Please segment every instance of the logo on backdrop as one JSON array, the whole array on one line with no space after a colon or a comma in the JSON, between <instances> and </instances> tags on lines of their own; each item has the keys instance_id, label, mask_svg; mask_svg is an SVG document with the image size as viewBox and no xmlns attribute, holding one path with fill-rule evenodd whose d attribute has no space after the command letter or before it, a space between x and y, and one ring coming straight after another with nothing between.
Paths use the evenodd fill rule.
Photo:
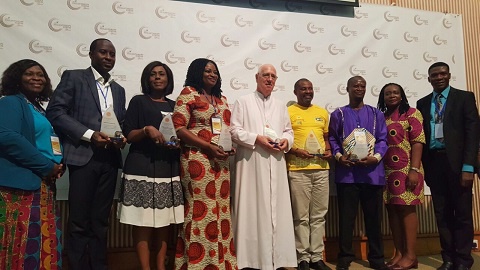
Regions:
<instances>
[{"instance_id":1,"label":"logo on backdrop","mask_svg":"<svg viewBox=\"0 0 480 270\"><path fill-rule=\"evenodd\" d=\"M367 47L366 46L362 48L361 53L363 57L368 58L373 57L377 57L378 53L376 51L372 51Z\"/></svg>"},{"instance_id":2,"label":"logo on backdrop","mask_svg":"<svg viewBox=\"0 0 480 270\"><path fill-rule=\"evenodd\" d=\"M134 9L131 7L125 7L123 3L119 1L117 1L112 4L112 8L113 12L120 15L125 14L132 14L134 13Z\"/></svg>"},{"instance_id":3,"label":"logo on backdrop","mask_svg":"<svg viewBox=\"0 0 480 270\"><path fill-rule=\"evenodd\" d=\"M26 6L31 6L35 4L38 5L43 5L43 0L20 0L21 3Z\"/></svg>"},{"instance_id":4,"label":"logo on backdrop","mask_svg":"<svg viewBox=\"0 0 480 270\"><path fill-rule=\"evenodd\" d=\"M0 25L4 26L2 27L7 27L7 28L15 26L22 27L24 22L25 21L20 20L16 20L11 17L11 15L7 14L1 14L0 17Z\"/></svg>"},{"instance_id":5,"label":"logo on backdrop","mask_svg":"<svg viewBox=\"0 0 480 270\"><path fill-rule=\"evenodd\" d=\"M89 9L89 4L87 3L83 3L79 2L76 0L67 0L67 4L68 8L72 10Z\"/></svg>"},{"instance_id":6,"label":"logo on backdrop","mask_svg":"<svg viewBox=\"0 0 480 270\"><path fill-rule=\"evenodd\" d=\"M143 58L143 54L139 53L137 53L133 52L131 48L127 47L125 47L122 51L122 57L126 60L131 61L136 59L137 60L142 60Z\"/></svg>"},{"instance_id":7,"label":"logo on backdrop","mask_svg":"<svg viewBox=\"0 0 480 270\"><path fill-rule=\"evenodd\" d=\"M436 62L438 58L438 57L432 55L428 52L424 52L423 54L423 58L425 62L429 63L432 62Z\"/></svg>"},{"instance_id":8,"label":"logo on backdrop","mask_svg":"<svg viewBox=\"0 0 480 270\"><path fill-rule=\"evenodd\" d=\"M220 39L220 43L225 47L235 46L235 47L239 46L239 41L237 40L233 40L228 37L229 36L225 34L223 35L222 35Z\"/></svg>"},{"instance_id":9,"label":"logo on backdrop","mask_svg":"<svg viewBox=\"0 0 480 270\"><path fill-rule=\"evenodd\" d=\"M384 39L388 39L388 35L387 33L383 33L378 29L374 29L373 32L373 37L378 40Z\"/></svg>"},{"instance_id":10,"label":"logo on backdrop","mask_svg":"<svg viewBox=\"0 0 480 270\"><path fill-rule=\"evenodd\" d=\"M339 84L337 87L337 92L341 95L347 95L348 92L347 91L346 85L344 84Z\"/></svg>"},{"instance_id":11,"label":"logo on backdrop","mask_svg":"<svg viewBox=\"0 0 480 270\"><path fill-rule=\"evenodd\" d=\"M246 58L244 61L244 65L246 69L250 70L254 70L254 69L259 67L260 66L262 65L259 63L253 62L252 58Z\"/></svg>"},{"instance_id":12,"label":"logo on backdrop","mask_svg":"<svg viewBox=\"0 0 480 270\"><path fill-rule=\"evenodd\" d=\"M423 80L428 78L428 75L424 73L421 73L418 69L414 69L412 73L414 79L417 80Z\"/></svg>"},{"instance_id":13,"label":"logo on backdrop","mask_svg":"<svg viewBox=\"0 0 480 270\"><path fill-rule=\"evenodd\" d=\"M113 80L114 79L117 82L123 82L127 81L127 76L123 74L118 74L115 72L111 72L111 76Z\"/></svg>"},{"instance_id":14,"label":"logo on backdrop","mask_svg":"<svg viewBox=\"0 0 480 270\"><path fill-rule=\"evenodd\" d=\"M437 45L447 45L447 41L446 39L442 39L439 35L434 35L433 38L433 42Z\"/></svg>"},{"instance_id":15,"label":"logo on backdrop","mask_svg":"<svg viewBox=\"0 0 480 270\"><path fill-rule=\"evenodd\" d=\"M415 15L414 18L414 23L420 26L421 25L428 25L429 21L427 19L423 19L419 16L421 15Z\"/></svg>"},{"instance_id":16,"label":"logo on backdrop","mask_svg":"<svg viewBox=\"0 0 480 270\"><path fill-rule=\"evenodd\" d=\"M280 65L282 70L285 72L298 71L298 66L296 65L290 65L287 60L283 60Z\"/></svg>"},{"instance_id":17,"label":"logo on backdrop","mask_svg":"<svg viewBox=\"0 0 480 270\"><path fill-rule=\"evenodd\" d=\"M370 87L370 92L372 96L378 97L380 93L381 90L378 86L374 85Z\"/></svg>"},{"instance_id":18,"label":"logo on backdrop","mask_svg":"<svg viewBox=\"0 0 480 270\"><path fill-rule=\"evenodd\" d=\"M273 92L281 91L285 91L285 87L284 85L280 85L276 84L274 90L273 88Z\"/></svg>"},{"instance_id":19,"label":"logo on backdrop","mask_svg":"<svg viewBox=\"0 0 480 270\"><path fill-rule=\"evenodd\" d=\"M279 31L285 30L289 30L289 26L288 24L280 23L277 19L273 19L272 22L272 26L274 30Z\"/></svg>"},{"instance_id":20,"label":"logo on backdrop","mask_svg":"<svg viewBox=\"0 0 480 270\"><path fill-rule=\"evenodd\" d=\"M312 22L309 22L307 25L307 31L312 34L320 33L324 33L324 29L323 27L319 27L315 26L316 25Z\"/></svg>"},{"instance_id":21,"label":"logo on backdrop","mask_svg":"<svg viewBox=\"0 0 480 270\"><path fill-rule=\"evenodd\" d=\"M230 81L230 87L234 90L244 90L248 89L248 84L246 83L240 82L238 78L233 77Z\"/></svg>"},{"instance_id":22,"label":"logo on backdrop","mask_svg":"<svg viewBox=\"0 0 480 270\"><path fill-rule=\"evenodd\" d=\"M336 110L336 106L335 108L331 103L326 103L324 106L325 109L330 113L331 113Z\"/></svg>"},{"instance_id":23,"label":"logo on backdrop","mask_svg":"<svg viewBox=\"0 0 480 270\"><path fill-rule=\"evenodd\" d=\"M286 10L293 12L297 11L301 11L303 8L303 6L297 2L291 0L287 0L285 3L285 6Z\"/></svg>"},{"instance_id":24,"label":"logo on backdrop","mask_svg":"<svg viewBox=\"0 0 480 270\"><path fill-rule=\"evenodd\" d=\"M368 13L366 12L362 12L361 9L357 8L356 7L354 14L355 18L358 19L368 18Z\"/></svg>"},{"instance_id":25,"label":"logo on backdrop","mask_svg":"<svg viewBox=\"0 0 480 270\"><path fill-rule=\"evenodd\" d=\"M341 28L341 34L346 37L350 37L351 36L353 37L357 36L357 31L353 30L351 30L345 25L344 24Z\"/></svg>"},{"instance_id":26,"label":"logo on backdrop","mask_svg":"<svg viewBox=\"0 0 480 270\"><path fill-rule=\"evenodd\" d=\"M59 78L60 76L60 79L64 71L68 69L68 66L62 65L57 68L57 74Z\"/></svg>"},{"instance_id":27,"label":"logo on backdrop","mask_svg":"<svg viewBox=\"0 0 480 270\"><path fill-rule=\"evenodd\" d=\"M207 16L204 11L201 10L197 12L196 15L197 20L201 23L215 22L215 17L211 16Z\"/></svg>"},{"instance_id":28,"label":"logo on backdrop","mask_svg":"<svg viewBox=\"0 0 480 270\"><path fill-rule=\"evenodd\" d=\"M201 38L197 36L193 36L188 32L190 31L183 31L181 34L181 40L185 43L191 43L195 41L196 43L200 43Z\"/></svg>"},{"instance_id":29,"label":"logo on backdrop","mask_svg":"<svg viewBox=\"0 0 480 270\"><path fill-rule=\"evenodd\" d=\"M388 22L394 22L399 21L399 17L391 14L389 11L386 11L384 14L384 19Z\"/></svg>"},{"instance_id":30,"label":"logo on backdrop","mask_svg":"<svg viewBox=\"0 0 480 270\"><path fill-rule=\"evenodd\" d=\"M396 78L398 76L398 72L390 70L390 68L388 67L384 67L382 70L382 74L384 78L390 78L394 77Z\"/></svg>"},{"instance_id":31,"label":"logo on backdrop","mask_svg":"<svg viewBox=\"0 0 480 270\"><path fill-rule=\"evenodd\" d=\"M264 1L254 0L249 0L249 3L251 7L256 8L261 8L266 6L266 3Z\"/></svg>"},{"instance_id":32,"label":"logo on backdrop","mask_svg":"<svg viewBox=\"0 0 480 270\"><path fill-rule=\"evenodd\" d=\"M330 44L328 48L329 53L332 55L345 54L345 49L339 48L338 48L336 44Z\"/></svg>"},{"instance_id":33,"label":"logo on backdrop","mask_svg":"<svg viewBox=\"0 0 480 270\"><path fill-rule=\"evenodd\" d=\"M363 76L367 74L366 70L357 68L355 65L351 65L349 69L350 74L353 76Z\"/></svg>"},{"instance_id":34,"label":"logo on backdrop","mask_svg":"<svg viewBox=\"0 0 480 270\"><path fill-rule=\"evenodd\" d=\"M0 43L0 50L3 50L4 46L4 44L2 43Z\"/></svg>"},{"instance_id":35,"label":"logo on backdrop","mask_svg":"<svg viewBox=\"0 0 480 270\"><path fill-rule=\"evenodd\" d=\"M253 21L249 20L245 20L243 16L239 15L238 14L235 18L235 24L240 27L249 27L253 26Z\"/></svg>"},{"instance_id":36,"label":"logo on backdrop","mask_svg":"<svg viewBox=\"0 0 480 270\"><path fill-rule=\"evenodd\" d=\"M29 50L33 53L37 54L44 53L51 53L52 51L52 46L46 45L41 44L39 40L34 40L36 39L29 41Z\"/></svg>"},{"instance_id":37,"label":"logo on backdrop","mask_svg":"<svg viewBox=\"0 0 480 270\"><path fill-rule=\"evenodd\" d=\"M172 64L181 63L185 63L185 57L181 56L176 56L174 52L172 51L167 51L165 55L165 59L168 63Z\"/></svg>"},{"instance_id":38,"label":"logo on backdrop","mask_svg":"<svg viewBox=\"0 0 480 270\"><path fill-rule=\"evenodd\" d=\"M298 52L299 53L307 52L311 52L311 48L312 47L303 45L301 41L296 41L294 44L294 50Z\"/></svg>"},{"instance_id":39,"label":"logo on backdrop","mask_svg":"<svg viewBox=\"0 0 480 270\"><path fill-rule=\"evenodd\" d=\"M223 60L217 59L212 55L207 55L205 58L210 60L216 63L218 67L219 66L224 66L226 62Z\"/></svg>"},{"instance_id":40,"label":"logo on backdrop","mask_svg":"<svg viewBox=\"0 0 480 270\"><path fill-rule=\"evenodd\" d=\"M54 32L59 32L63 30L64 31L71 31L71 25L67 24L61 24L57 18L53 18L49 20L48 25L49 29Z\"/></svg>"},{"instance_id":41,"label":"logo on backdrop","mask_svg":"<svg viewBox=\"0 0 480 270\"><path fill-rule=\"evenodd\" d=\"M162 7L160 6L156 8L155 11L156 16L161 19L174 18L176 17L176 13L168 11L167 11Z\"/></svg>"},{"instance_id":42,"label":"logo on backdrop","mask_svg":"<svg viewBox=\"0 0 480 270\"><path fill-rule=\"evenodd\" d=\"M139 36L143 39L152 39L150 38L159 39L160 37L160 33L158 32L154 32L150 31L148 27L144 26L142 26L139 30Z\"/></svg>"},{"instance_id":43,"label":"logo on backdrop","mask_svg":"<svg viewBox=\"0 0 480 270\"><path fill-rule=\"evenodd\" d=\"M447 29L450 29L452 27L452 23L448 18L444 18L442 22L443 26Z\"/></svg>"},{"instance_id":44,"label":"logo on backdrop","mask_svg":"<svg viewBox=\"0 0 480 270\"><path fill-rule=\"evenodd\" d=\"M89 48L86 44L80 43L82 44L77 45L76 49L77 55L79 55L81 57L85 57L89 56Z\"/></svg>"},{"instance_id":45,"label":"logo on backdrop","mask_svg":"<svg viewBox=\"0 0 480 270\"><path fill-rule=\"evenodd\" d=\"M316 69L317 73L322 75L328 73L333 73L333 68L329 67L326 67L322 64L324 63L319 63L316 65Z\"/></svg>"},{"instance_id":46,"label":"logo on backdrop","mask_svg":"<svg viewBox=\"0 0 480 270\"><path fill-rule=\"evenodd\" d=\"M452 58L452 63L456 64L455 57L455 55L452 55L452 56L451 60Z\"/></svg>"},{"instance_id":47,"label":"logo on backdrop","mask_svg":"<svg viewBox=\"0 0 480 270\"><path fill-rule=\"evenodd\" d=\"M99 22L95 24L94 29L97 34L100 35L104 36L108 34L115 35L117 30L114 28L112 28L106 27L104 23L103 22Z\"/></svg>"},{"instance_id":48,"label":"logo on backdrop","mask_svg":"<svg viewBox=\"0 0 480 270\"><path fill-rule=\"evenodd\" d=\"M276 49L276 45L275 43L271 43L267 42L264 38L262 38L258 40L258 44L259 48L263 50Z\"/></svg>"},{"instance_id":49,"label":"logo on backdrop","mask_svg":"<svg viewBox=\"0 0 480 270\"><path fill-rule=\"evenodd\" d=\"M410 43L411 42L418 42L419 38L410 34L409 32L405 32L404 35L404 40Z\"/></svg>"},{"instance_id":50,"label":"logo on backdrop","mask_svg":"<svg viewBox=\"0 0 480 270\"><path fill-rule=\"evenodd\" d=\"M404 53L402 53L399 49L395 49L393 52L393 57L397 60L408 59L408 54Z\"/></svg>"},{"instance_id":51,"label":"logo on backdrop","mask_svg":"<svg viewBox=\"0 0 480 270\"><path fill-rule=\"evenodd\" d=\"M411 90L407 87L404 87L404 91L407 98L416 97L418 96L418 92L414 91L409 91Z\"/></svg>"}]
</instances>

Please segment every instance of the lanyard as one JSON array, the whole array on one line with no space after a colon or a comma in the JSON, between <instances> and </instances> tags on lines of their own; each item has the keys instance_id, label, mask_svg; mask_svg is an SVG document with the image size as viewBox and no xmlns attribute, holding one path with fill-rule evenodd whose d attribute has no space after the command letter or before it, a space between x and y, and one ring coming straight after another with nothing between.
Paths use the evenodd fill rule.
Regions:
<instances>
[{"instance_id":1,"label":"lanyard","mask_svg":"<svg viewBox=\"0 0 480 270\"><path fill-rule=\"evenodd\" d=\"M217 104L213 95L211 95L211 99L210 101L205 93L203 93L203 94L207 100L211 104L214 109L214 113L216 117L219 112L219 108L217 108Z\"/></svg>"},{"instance_id":2,"label":"lanyard","mask_svg":"<svg viewBox=\"0 0 480 270\"><path fill-rule=\"evenodd\" d=\"M97 87L100 91L104 99L105 104L105 108L109 107L108 106L107 98L108 94L109 86L106 86L105 89L106 90L104 94L104 92L102 88L102 87L98 81L96 81Z\"/></svg>"}]
</instances>

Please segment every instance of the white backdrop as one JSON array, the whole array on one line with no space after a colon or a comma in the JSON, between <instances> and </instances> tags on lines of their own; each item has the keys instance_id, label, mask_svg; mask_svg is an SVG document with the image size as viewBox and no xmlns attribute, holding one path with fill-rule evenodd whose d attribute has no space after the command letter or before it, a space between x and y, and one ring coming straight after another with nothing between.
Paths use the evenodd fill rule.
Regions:
<instances>
[{"instance_id":1,"label":"white backdrop","mask_svg":"<svg viewBox=\"0 0 480 270\"><path fill-rule=\"evenodd\" d=\"M431 91L427 78L427 69L434 61L444 61L450 65L452 74L452 85L462 89L466 89L462 20L460 15L437 13L395 7L363 4L354 10L354 17L350 18L291 12L293 6L295 10L302 11L302 4L294 1L285 1L285 11L268 11L268 2L263 2L262 9L250 1L251 9L218 5L212 0L211 4L203 4L173 1L97 0L68 0L64 1L22 0L4 0L0 9L0 71L4 70L9 64L23 58L31 58L45 65L55 87L58 83L62 72L67 69L85 68L89 66L88 47L93 39L101 37L110 39L117 48L117 63L111 74L127 91L127 100L140 92L140 74L146 64L153 60L159 60L168 64L174 73L176 87L171 98L175 98L181 89L188 66L193 59L203 57L216 61L222 77L222 88L230 103L240 96L255 90L254 74L260 64L271 63L277 67L278 79L274 94L285 101L294 100L293 85L300 78L308 78L313 82L315 93L314 103L327 108L331 113L336 107L347 104L346 82L350 76L361 75L366 79L368 88L365 101L372 105L376 104L381 87L386 83L395 82L401 84L406 90L410 103L415 106L416 100ZM65 198L66 185L64 178L59 184L59 198Z\"/></svg>"}]
</instances>

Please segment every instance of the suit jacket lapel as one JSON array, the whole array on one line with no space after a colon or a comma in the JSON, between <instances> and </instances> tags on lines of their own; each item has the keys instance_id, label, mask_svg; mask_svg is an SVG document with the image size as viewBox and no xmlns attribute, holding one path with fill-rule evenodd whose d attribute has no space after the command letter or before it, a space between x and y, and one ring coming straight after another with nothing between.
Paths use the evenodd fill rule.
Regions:
<instances>
[{"instance_id":1,"label":"suit jacket lapel","mask_svg":"<svg viewBox=\"0 0 480 270\"><path fill-rule=\"evenodd\" d=\"M85 71L85 75L88 86L89 89L92 95L98 110L101 114L101 110L99 98L98 91L95 78L91 69L92 68L87 68Z\"/></svg>"},{"instance_id":2,"label":"suit jacket lapel","mask_svg":"<svg viewBox=\"0 0 480 270\"><path fill-rule=\"evenodd\" d=\"M451 87L448 95L446 104L444 105L446 106L445 108L444 123L449 123L449 121L445 121L445 119L449 117L453 108L455 108L457 102L458 94L457 96L457 91L455 88Z\"/></svg>"},{"instance_id":3,"label":"suit jacket lapel","mask_svg":"<svg viewBox=\"0 0 480 270\"><path fill-rule=\"evenodd\" d=\"M424 117L424 131L427 137L427 143L429 142L430 138L431 130L430 125L431 117L432 119L431 112L431 102L433 95L433 93L431 93L428 95L422 100L423 102L420 107L421 108L421 112Z\"/></svg>"}]
</instances>

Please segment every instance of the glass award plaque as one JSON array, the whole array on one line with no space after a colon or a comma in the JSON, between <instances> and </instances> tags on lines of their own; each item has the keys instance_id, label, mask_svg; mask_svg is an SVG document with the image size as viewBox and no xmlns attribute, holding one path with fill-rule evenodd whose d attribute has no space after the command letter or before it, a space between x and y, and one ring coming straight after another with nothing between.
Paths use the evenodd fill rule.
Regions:
<instances>
[{"instance_id":1,"label":"glass award plaque","mask_svg":"<svg viewBox=\"0 0 480 270\"><path fill-rule=\"evenodd\" d=\"M219 135L218 145L223 151L228 152L232 151L232 140L231 135L226 125L222 125L224 126L221 131Z\"/></svg>"},{"instance_id":2,"label":"glass award plaque","mask_svg":"<svg viewBox=\"0 0 480 270\"><path fill-rule=\"evenodd\" d=\"M168 145L177 145L178 143L177 135L173 124L172 117L172 113L168 112L164 112L162 111L163 118L159 127L159 130L163 135L166 141L167 146Z\"/></svg>"},{"instance_id":3,"label":"glass award plaque","mask_svg":"<svg viewBox=\"0 0 480 270\"><path fill-rule=\"evenodd\" d=\"M104 133L108 136L109 136L112 141L116 142L121 141L123 140L123 136L122 131L116 116L114 112L113 106L109 106L102 118L101 125L101 129L100 131Z\"/></svg>"},{"instance_id":4,"label":"glass award plaque","mask_svg":"<svg viewBox=\"0 0 480 270\"><path fill-rule=\"evenodd\" d=\"M266 125L264 129L265 136L269 137L269 138L274 141L268 142L273 145L274 145L274 147L278 148L278 144L280 141L276 132L267 125Z\"/></svg>"},{"instance_id":5,"label":"glass award plaque","mask_svg":"<svg viewBox=\"0 0 480 270\"><path fill-rule=\"evenodd\" d=\"M322 149L321 145L313 131L312 129L307 136L305 144L305 150L311 155L317 156L319 157L323 156L324 152L324 149Z\"/></svg>"},{"instance_id":6,"label":"glass award plaque","mask_svg":"<svg viewBox=\"0 0 480 270\"><path fill-rule=\"evenodd\" d=\"M368 145L367 141L366 132L362 131L356 131L354 132L355 144L352 149L350 155L350 160L353 161L357 161L362 159L368 156Z\"/></svg>"}]
</instances>

